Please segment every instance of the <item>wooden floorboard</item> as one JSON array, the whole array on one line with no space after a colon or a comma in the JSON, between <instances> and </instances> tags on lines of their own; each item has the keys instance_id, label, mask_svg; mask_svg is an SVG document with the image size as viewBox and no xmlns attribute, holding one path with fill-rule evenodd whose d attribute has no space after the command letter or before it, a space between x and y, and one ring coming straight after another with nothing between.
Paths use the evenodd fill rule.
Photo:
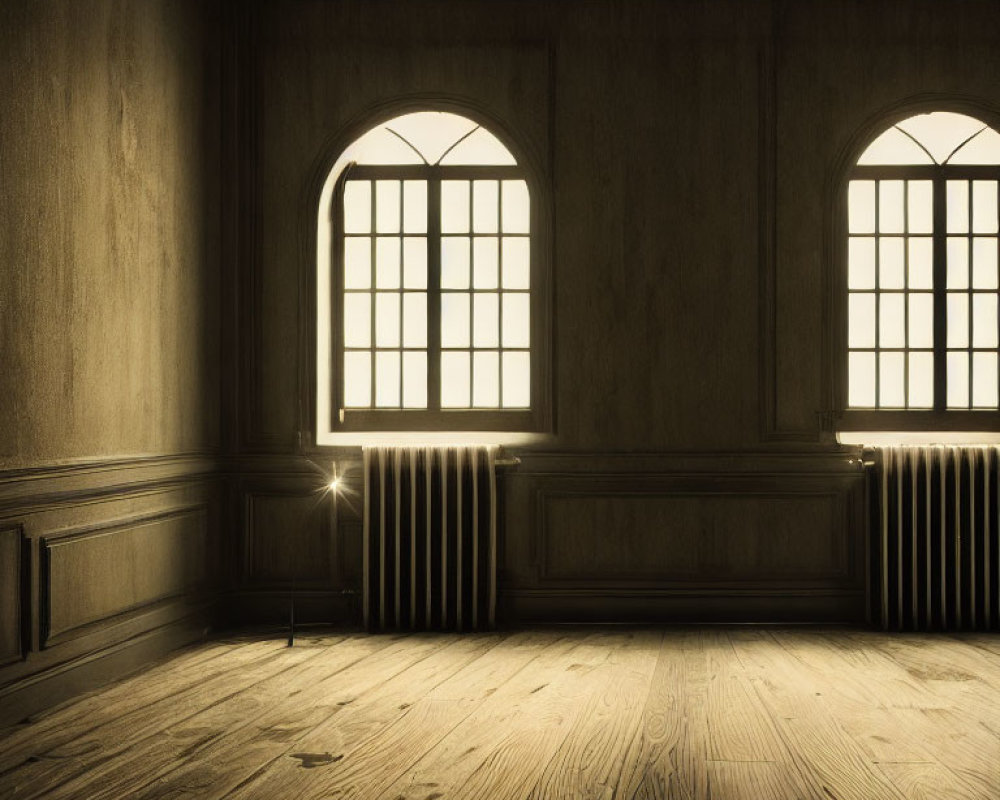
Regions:
<instances>
[{"instance_id":1,"label":"wooden floorboard","mask_svg":"<svg viewBox=\"0 0 1000 800\"><path fill-rule=\"evenodd\" d=\"M355 798L362 800L555 800L585 798L636 800L847 800L1000 799L1000 636L899 634L843 629L724 627L665 629L594 627L467 635L428 634L388 635L317 633L299 638L292 649L279 638L229 637L190 648L131 677L0 731L0 798L168 799Z\"/></svg>"}]
</instances>

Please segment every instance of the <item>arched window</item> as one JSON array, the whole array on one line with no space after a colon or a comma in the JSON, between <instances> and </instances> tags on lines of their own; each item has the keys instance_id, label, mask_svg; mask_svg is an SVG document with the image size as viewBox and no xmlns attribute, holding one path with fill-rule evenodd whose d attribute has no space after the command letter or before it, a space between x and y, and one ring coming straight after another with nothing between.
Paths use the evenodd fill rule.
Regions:
<instances>
[{"instance_id":1,"label":"arched window","mask_svg":"<svg viewBox=\"0 0 1000 800\"><path fill-rule=\"evenodd\" d=\"M537 431L542 400L540 342L543 337L537 286L536 214L530 196L528 172L494 133L466 116L440 111L421 111L398 116L367 131L344 150L330 173L321 199L318 264L318 405L320 437L327 431Z\"/></svg>"},{"instance_id":2,"label":"arched window","mask_svg":"<svg viewBox=\"0 0 1000 800\"><path fill-rule=\"evenodd\" d=\"M972 424L968 411L997 409L1000 330L998 323L998 180L1000 176L1000 134L978 118L944 111L915 115L891 126L869 144L850 173L847 198L846 416L864 417L860 410L873 410L884 418L890 410L921 413L896 414L894 427L921 426L917 419L932 417L939 427L946 414L953 418L952 428ZM954 423L955 412L967 411L964 422Z\"/></svg>"}]
</instances>

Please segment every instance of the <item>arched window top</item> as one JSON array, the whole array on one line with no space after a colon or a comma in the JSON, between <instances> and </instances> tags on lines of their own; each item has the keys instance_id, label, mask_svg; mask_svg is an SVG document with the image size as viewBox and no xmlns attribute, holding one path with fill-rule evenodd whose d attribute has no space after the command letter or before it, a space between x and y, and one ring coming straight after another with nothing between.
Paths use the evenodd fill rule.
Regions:
<instances>
[{"instance_id":1,"label":"arched window top","mask_svg":"<svg viewBox=\"0 0 1000 800\"><path fill-rule=\"evenodd\" d=\"M474 121L454 113L434 111L420 111L399 116L371 129L351 144L342 155L344 159L362 165L392 165L465 166L469 165L512 166L517 164L516 159L497 137Z\"/></svg>"},{"instance_id":2,"label":"arched window top","mask_svg":"<svg viewBox=\"0 0 1000 800\"><path fill-rule=\"evenodd\" d=\"M883 165L993 165L1000 164L1000 134L981 120L960 113L941 111L912 116L894 125L877 137L864 151L857 162L860 166Z\"/></svg>"}]
</instances>

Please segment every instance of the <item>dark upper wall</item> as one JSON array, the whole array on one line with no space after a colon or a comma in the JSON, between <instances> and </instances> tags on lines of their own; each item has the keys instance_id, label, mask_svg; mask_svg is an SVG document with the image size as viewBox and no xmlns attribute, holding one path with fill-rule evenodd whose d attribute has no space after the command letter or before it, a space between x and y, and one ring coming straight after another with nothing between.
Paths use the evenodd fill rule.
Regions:
<instances>
[{"instance_id":1,"label":"dark upper wall","mask_svg":"<svg viewBox=\"0 0 1000 800\"><path fill-rule=\"evenodd\" d=\"M137 2L6 2L0 5L0 185L0 372L0 467L34 466L59 460L186 452L212 448L218 439L218 170L217 166L218 110L206 105L215 67L205 58L202 4L154 0Z\"/></svg>"}]
</instances>

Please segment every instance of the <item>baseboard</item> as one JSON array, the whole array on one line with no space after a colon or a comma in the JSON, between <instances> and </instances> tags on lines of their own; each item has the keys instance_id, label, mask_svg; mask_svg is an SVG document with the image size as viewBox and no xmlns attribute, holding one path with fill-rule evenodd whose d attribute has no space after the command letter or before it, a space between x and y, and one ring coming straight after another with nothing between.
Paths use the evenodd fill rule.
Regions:
<instances>
[{"instance_id":1,"label":"baseboard","mask_svg":"<svg viewBox=\"0 0 1000 800\"><path fill-rule=\"evenodd\" d=\"M292 610L292 592L286 589L248 589L224 595L220 598L217 620L219 626L224 628L260 625L288 626ZM297 590L294 594L294 616L296 624L325 624L343 627L360 627L361 619L359 607L360 597L353 593L347 593L336 590L314 590Z\"/></svg>"},{"instance_id":2,"label":"baseboard","mask_svg":"<svg viewBox=\"0 0 1000 800\"><path fill-rule=\"evenodd\" d=\"M501 591L498 601L498 620L506 627L544 622L557 623L623 623L830 623L863 624L865 620L865 597L863 591L819 593L725 593L715 592L674 594L663 592L534 589Z\"/></svg>"},{"instance_id":3,"label":"baseboard","mask_svg":"<svg viewBox=\"0 0 1000 800\"><path fill-rule=\"evenodd\" d=\"M34 714L121 678L150 664L174 650L205 637L209 629L210 614L204 609L194 614L97 651L32 675L9 685L0 692L0 726L12 725L22 721Z\"/></svg>"}]
</instances>

